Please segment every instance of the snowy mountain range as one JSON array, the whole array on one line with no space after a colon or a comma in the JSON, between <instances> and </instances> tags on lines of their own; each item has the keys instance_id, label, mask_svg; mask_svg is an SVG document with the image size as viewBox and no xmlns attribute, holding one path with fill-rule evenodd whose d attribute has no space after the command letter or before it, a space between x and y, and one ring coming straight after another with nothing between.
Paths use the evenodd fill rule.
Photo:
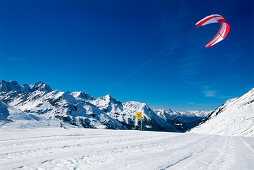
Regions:
<instances>
[{"instance_id":1,"label":"snowy mountain range","mask_svg":"<svg viewBox=\"0 0 254 170\"><path fill-rule=\"evenodd\" d=\"M168 122L174 124L178 131L183 132L184 132L196 126L203 121L210 115L212 111L191 111L181 112L173 111L169 109L168 110L160 109L154 109L154 112Z\"/></svg>"},{"instance_id":2,"label":"snowy mountain range","mask_svg":"<svg viewBox=\"0 0 254 170\"><path fill-rule=\"evenodd\" d=\"M58 120L61 125L66 123L80 127L93 128L126 129L133 129L136 124L136 129L140 129L141 123L140 121L136 121L135 116L136 112L143 112L143 129L145 130L168 131L181 132L185 131L201 122L209 114L201 114L198 112L195 114L185 114L168 110L158 109L152 110L147 104L133 101L127 102L121 102L108 95L96 98L89 95L83 92L62 92L58 90L53 90L46 84L42 82L38 82L30 85L26 84L20 85L15 81L11 81L7 82L3 80L0 83L0 99L3 112L0 116L1 120L15 121L15 116L11 116L9 109L10 110L16 109L16 116L20 114L25 115L24 120L37 120L38 122L49 120ZM189 121L191 123L187 125Z\"/></svg>"},{"instance_id":3,"label":"snowy mountain range","mask_svg":"<svg viewBox=\"0 0 254 170\"><path fill-rule=\"evenodd\" d=\"M240 97L231 99L227 101L226 102L226 103L220 106L215 110L198 126L192 129L191 132L197 133L210 134L222 135L233 136L254 136L254 88Z\"/></svg>"},{"instance_id":4,"label":"snowy mountain range","mask_svg":"<svg viewBox=\"0 0 254 170\"><path fill-rule=\"evenodd\" d=\"M231 99L213 111L196 111L178 112L168 109L151 109L147 104L133 101L125 102L118 101L109 95L97 98L89 95L83 92L62 92L58 90L53 90L46 84L42 82L38 82L30 85L26 84L20 85L15 81L11 81L7 82L3 80L0 83L0 125L9 126L15 124L20 127L29 126L67 126L106 129L137 129L141 129L141 122L135 119L136 112L143 112L143 130L182 132L189 131L195 133L215 134L224 135L231 135L254 136L254 88L242 96L238 98Z\"/></svg>"}]
</instances>

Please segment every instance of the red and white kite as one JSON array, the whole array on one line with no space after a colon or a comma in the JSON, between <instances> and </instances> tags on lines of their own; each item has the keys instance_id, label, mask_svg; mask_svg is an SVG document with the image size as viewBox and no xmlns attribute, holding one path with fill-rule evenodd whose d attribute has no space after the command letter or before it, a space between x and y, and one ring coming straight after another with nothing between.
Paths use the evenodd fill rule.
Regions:
<instances>
[{"instance_id":1,"label":"red and white kite","mask_svg":"<svg viewBox=\"0 0 254 170\"><path fill-rule=\"evenodd\" d=\"M213 23L221 23L221 24L220 28L218 32L215 36L206 46L206 47L210 47L219 42L223 40L227 35L230 29L230 27L223 17L222 16L217 14L212 14L214 15L210 15L204 18L198 22L196 24L197 28L198 27Z\"/></svg>"}]
</instances>

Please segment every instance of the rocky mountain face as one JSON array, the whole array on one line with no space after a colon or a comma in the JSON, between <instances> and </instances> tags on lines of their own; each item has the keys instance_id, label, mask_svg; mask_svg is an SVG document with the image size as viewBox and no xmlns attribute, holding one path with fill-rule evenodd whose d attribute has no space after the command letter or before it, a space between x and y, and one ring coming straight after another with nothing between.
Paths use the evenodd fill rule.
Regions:
<instances>
[{"instance_id":1,"label":"rocky mountain face","mask_svg":"<svg viewBox=\"0 0 254 170\"><path fill-rule=\"evenodd\" d=\"M231 99L227 101L226 102L226 103L220 106L215 110L198 126L192 129L191 132L197 133L212 134L222 135L235 136L254 136L254 88L240 97Z\"/></svg>"},{"instance_id":2,"label":"rocky mountain face","mask_svg":"<svg viewBox=\"0 0 254 170\"><path fill-rule=\"evenodd\" d=\"M52 90L47 84L40 82L30 85L24 84L20 85L15 81L6 82L2 80L0 83L0 100L11 107L17 109L21 112L38 117L44 117L50 119L54 119L80 127L95 128L125 129L132 129L136 126L137 130L141 126L141 122L135 119L136 112L143 112L143 130L170 131L184 131L187 129L186 124L182 129L180 123L183 122L180 118L180 114L177 116L170 114L159 114L157 110L152 110L147 104L133 101L129 102L121 102L108 95L96 98L89 95L83 92L63 92L56 90ZM4 118L8 117L6 113Z\"/></svg>"}]
</instances>

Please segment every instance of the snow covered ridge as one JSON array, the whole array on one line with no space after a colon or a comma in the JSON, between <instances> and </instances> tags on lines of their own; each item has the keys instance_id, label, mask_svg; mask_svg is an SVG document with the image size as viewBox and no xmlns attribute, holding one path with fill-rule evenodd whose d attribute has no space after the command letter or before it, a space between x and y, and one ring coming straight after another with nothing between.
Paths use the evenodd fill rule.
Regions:
<instances>
[{"instance_id":1,"label":"snow covered ridge","mask_svg":"<svg viewBox=\"0 0 254 170\"><path fill-rule=\"evenodd\" d=\"M183 132L196 125L206 117L193 114L190 116L169 110L152 110L147 104L133 101L127 102L121 102L108 95L96 98L89 95L83 92L62 92L58 90L53 90L46 84L42 82L35 83L31 85L24 84L20 85L15 81L11 81L7 82L3 80L0 83L0 101L4 102L7 108L16 108L16 116L20 114L27 115L27 118L24 118L23 121L31 120L43 121L58 120L59 124L62 126L67 123L78 127L95 128L103 129L107 128L112 129L133 129L135 126L135 116L136 112L141 112L144 114L143 123L143 129L147 130ZM11 114L10 115L3 106L3 119L10 120ZM140 123L139 121L136 128L140 128ZM12 115L13 121L17 122L14 117Z\"/></svg>"},{"instance_id":2,"label":"snow covered ridge","mask_svg":"<svg viewBox=\"0 0 254 170\"><path fill-rule=\"evenodd\" d=\"M15 81L11 81L7 82L3 80L1 80L0 83L0 91L7 92L13 91L27 93L32 92L38 90L38 91L42 91L49 92L53 90L46 84L42 82L38 82L31 85L26 84L20 85Z\"/></svg>"},{"instance_id":3,"label":"snow covered ridge","mask_svg":"<svg viewBox=\"0 0 254 170\"><path fill-rule=\"evenodd\" d=\"M254 136L254 88L240 97L231 99L229 100L224 104L219 107L214 111L212 113L206 120L198 126L191 130L191 132L197 133L212 134L222 135L235 136Z\"/></svg>"}]
</instances>

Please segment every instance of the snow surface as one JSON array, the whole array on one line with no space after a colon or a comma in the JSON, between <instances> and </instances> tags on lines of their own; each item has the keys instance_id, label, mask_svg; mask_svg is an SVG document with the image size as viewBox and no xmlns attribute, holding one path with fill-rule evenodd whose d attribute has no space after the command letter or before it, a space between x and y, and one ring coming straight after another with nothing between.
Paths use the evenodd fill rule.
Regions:
<instances>
[{"instance_id":1,"label":"snow surface","mask_svg":"<svg viewBox=\"0 0 254 170\"><path fill-rule=\"evenodd\" d=\"M228 100L227 102L216 109L211 115L209 119L199 126L192 129L191 132L197 133L208 134L226 135L231 136L250 136L254 137L254 88L240 97Z\"/></svg>"},{"instance_id":2,"label":"snow surface","mask_svg":"<svg viewBox=\"0 0 254 170\"><path fill-rule=\"evenodd\" d=\"M204 169L242 169L249 170L254 169L254 137L244 137L222 136L195 134L188 133L154 132L142 131L93 129L77 128L62 128L50 127L48 128L4 128L0 128L0 169L53 169L121 169L175 169L179 170Z\"/></svg>"}]
</instances>

